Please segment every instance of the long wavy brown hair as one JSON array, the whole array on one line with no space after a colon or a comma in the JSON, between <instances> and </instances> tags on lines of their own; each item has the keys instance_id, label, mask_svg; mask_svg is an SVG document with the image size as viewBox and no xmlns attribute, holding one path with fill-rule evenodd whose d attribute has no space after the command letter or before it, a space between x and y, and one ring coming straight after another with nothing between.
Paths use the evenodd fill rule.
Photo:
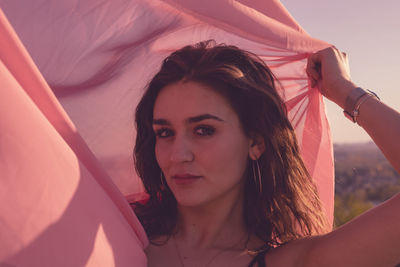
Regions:
<instances>
[{"instance_id":1,"label":"long wavy brown hair","mask_svg":"<svg viewBox=\"0 0 400 267\"><path fill-rule=\"evenodd\" d=\"M136 169L149 196L147 202L131 204L150 239L162 236L171 236L176 228L178 215L176 199L169 188L161 182L161 171L155 156L155 135L152 128L154 104L158 94L165 86L183 80L201 83L211 88L225 97L236 112L246 135L250 136L256 134L263 137L266 150L258 160L261 173L262 192L253 177L250 157L245 174L244 218L249 235L255 235L267 243L279 244L310 235L325 233L330 229L315 186L302 160L293 128L287 116L287 111L283 101L276 90L276 79L265 63L254 54L229 45L217 44L212 39L177 50L164 60L160 70L150 82L136 110L136 119L137 135L134 156Z\"/></svg>"}]
</instances>

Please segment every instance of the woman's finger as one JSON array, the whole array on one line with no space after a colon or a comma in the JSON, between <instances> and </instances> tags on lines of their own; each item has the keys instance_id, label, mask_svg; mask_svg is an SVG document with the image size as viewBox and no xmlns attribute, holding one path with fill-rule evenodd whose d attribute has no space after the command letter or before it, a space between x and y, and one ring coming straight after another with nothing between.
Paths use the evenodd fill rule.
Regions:
<instances>
[{"instance_id":1,"label":"woman's finger","mask_svg":"<svg viewBox=\"0 0 400 267\"><path fill-rule=\"evenodd\" d=\"M317 81L321 78L320 70L320 66L319 55L315 54L312 54L308 59L307 63L306 72L310 77L311 78Z\"/></svg>"}]
</instances>

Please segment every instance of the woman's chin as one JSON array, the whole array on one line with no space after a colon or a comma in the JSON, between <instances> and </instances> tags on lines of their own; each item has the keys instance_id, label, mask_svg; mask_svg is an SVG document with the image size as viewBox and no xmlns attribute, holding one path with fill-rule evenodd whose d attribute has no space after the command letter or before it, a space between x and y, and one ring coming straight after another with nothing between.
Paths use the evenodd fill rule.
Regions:
<instances>
[{"instance_id":1,"label":"woman's chin","mask_svg":"<svg viewBox=\"0 0 400 267\"><path fill-rule=\"evenodd\" d=\"M204 190L174 190L174 192L173 193L178 204L178 206L187 207L192 207L201 206L207 203L212 199L206 195Z\"/></svg>"},{"instance_id":2,"label":"woman's chin","mask_svg":"<svg viewBox=\"0 0 400 267\"><path fill-rule=\"evenodd\" d=\"M177 199L178 206L187 207L194 207L203 205L208 202L207 201L204 197L197 197L197 196L193 194L189 195L183 195L177 194L176 196L175 194L176 201Z\"/></svg>"}]
</instances>

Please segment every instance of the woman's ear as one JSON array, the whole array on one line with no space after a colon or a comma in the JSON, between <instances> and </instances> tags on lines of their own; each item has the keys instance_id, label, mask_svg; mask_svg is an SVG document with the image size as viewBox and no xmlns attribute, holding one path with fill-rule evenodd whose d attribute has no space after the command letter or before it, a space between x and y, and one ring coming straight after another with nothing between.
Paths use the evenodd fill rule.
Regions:
<instances>
[{"instance_id":1,"label":"woman's ear","mask_svg":"<svg viewBox=\"0 0 400 267\"><path fill-rule=\"evenodd\" d=\"M265 152L265 146L264 139L262 136L258 135L254 135L253 139L252 137L251 140L251 144L249 148L249 155L252 160L258 160L261 155Z\"/></svg>"}]
</instances>

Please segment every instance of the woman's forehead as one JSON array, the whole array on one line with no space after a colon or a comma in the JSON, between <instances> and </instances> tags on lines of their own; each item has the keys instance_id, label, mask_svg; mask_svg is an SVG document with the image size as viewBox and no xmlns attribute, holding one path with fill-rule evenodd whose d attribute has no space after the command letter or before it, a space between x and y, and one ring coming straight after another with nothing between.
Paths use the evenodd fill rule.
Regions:
<instances>
[{"instance_id":1,"label":"woman's forehead","mask_svg":"<svg viewBox=\"0 0 400 267\"><path fill-rule=\"evenodd\" d=\"M217 117L225 121L236 119L237 115L225 97L218 93L213 89L200 83L188 81L186 82L178 82L167 86L161 90L157 98L154 106L153 115L154 119L185 120L189 118L207 114Z\"/></svg>"}]
</instances>

